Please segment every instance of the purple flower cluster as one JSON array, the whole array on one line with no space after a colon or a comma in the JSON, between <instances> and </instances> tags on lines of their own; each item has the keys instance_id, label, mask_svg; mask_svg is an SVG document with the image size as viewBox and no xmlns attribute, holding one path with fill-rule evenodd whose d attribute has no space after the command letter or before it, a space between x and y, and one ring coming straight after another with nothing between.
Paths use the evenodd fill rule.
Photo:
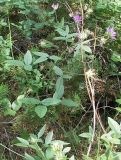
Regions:
<instances>
[{"instance_id":1,"label":"purple flower cluster","mask_svg":"<svg viewBox=\"0 0 121 160\"><path fill-rule=\"evenodd\" d=\"M76 23L78 23L82 21L82 17L79 15L75 15L74 14L73 19L75 22Z\"/></svg>"},{"instance_id":2,"label":"purple flower cluster","mask_svg":"<svg viewBox=\"0 0 121 160\"><path fill-rule=\"evenodd\" d=\"M115 40L116 38L116 33L113 28L114 27L108 27L106 30L107 34L108 33L112 40Z\"/></svg>"}]
</instances>

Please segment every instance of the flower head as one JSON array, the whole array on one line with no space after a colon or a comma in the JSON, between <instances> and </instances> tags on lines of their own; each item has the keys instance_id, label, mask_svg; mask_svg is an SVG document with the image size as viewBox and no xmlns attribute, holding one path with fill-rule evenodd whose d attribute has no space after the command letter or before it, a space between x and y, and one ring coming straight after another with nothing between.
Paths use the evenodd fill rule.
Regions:
<instances>
[{"instance_id":1,"label":"flower head","mask_svg":"<svg viewBox=\"0 0 121 160\"><path fill-rule=\"evenodd\" d=\"M96 74L94 69L88 69L90 70L86 71L86 73L85 73L88 79L89 78L94 78Z\"/></svg>"},{"instance_id":2,"label":"flower head","mask_svg":"<svg viewBox=\"0 0 121 160\"><path fill-rule=\"evenodd\" d=\"M73 13L72 12L68 14L70 15L68 16L73 17Z\"/></svg>"},{"instance_id":3,"label":"flower head","mask_svg":"<svg viewBox=\"0 0 121 160\"><path fill-rule=\"evenodd\" d=\"M51 7L55 10L57 10L59 6L59 3L54 4L54 2Z\"/></svg>"},{"instance_id":4,"label":"flower head","mask_svg":"<svg viewBox=\"0 0 121 160\"><path fill-rule=\"evenodd\" d=\"M112 40L115 40L116 38L116 33L112 27L108 27L106 30L107 34L108 33Z\"/></svg>"},{"instance_id":5,"label":"flower head","mask_svg":"<svg viewBox=\"0 0 121 160\"><path fill-rule=\"evenodd\" d=\"M106 38L102 37L101 36L100 43L101 45L105 44L107 40Z\"/></svg>"},{"instance_id":6,"label":"flower head","mask_svg":"<svg viewBox=\"0 0 121 160\"><path fill-rule=\"evenodd\" d=\"M78 22L82 21L82 17L79 15L75 15L74 14L73 19L75 22L76 23L80 23Z\"/></svg>"}]
</instances>

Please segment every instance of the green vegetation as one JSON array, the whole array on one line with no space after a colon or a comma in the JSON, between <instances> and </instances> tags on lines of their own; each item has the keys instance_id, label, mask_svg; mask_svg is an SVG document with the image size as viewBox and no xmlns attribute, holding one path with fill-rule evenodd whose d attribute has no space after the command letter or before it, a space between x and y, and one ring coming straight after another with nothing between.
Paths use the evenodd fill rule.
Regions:
<instances>
[{"instance_id":1,"label":"green vegetation","mask_svg":"<svg viewBox=\"0 0 121 160\"><path fill-rule=\"evenodd\" d=\"M119 0L65 0L56 1L52 0L0 0L0 129L0 159L3 160L91 160L121 160L121 125L120 121L121 103L121 74L120 70L121 60L120 48L121 40L121 1Z\"/></svg>"}]
</instances>

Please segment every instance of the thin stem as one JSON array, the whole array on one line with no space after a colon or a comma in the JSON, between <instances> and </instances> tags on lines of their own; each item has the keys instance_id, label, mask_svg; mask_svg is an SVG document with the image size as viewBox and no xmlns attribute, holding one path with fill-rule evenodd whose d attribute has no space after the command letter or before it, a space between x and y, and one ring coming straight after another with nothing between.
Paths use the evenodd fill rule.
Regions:
<instances>
[{"instance_id":1,"label":"thin stem","mask_svg":"<svg viewBox=\"0 0 121 160\"><path fill-rule=\"evenodd\" d=\"M81 30L83 33L84 21L84 17L83 6L81 0L80 1L81 10L82 22L82 30Z\"/></svg>"},{"instance_id":2,"label":"thin stem","mask_svg":"<svg viewBox=\"0 0 121 160\"><path fill-rule=\"evenodd\" d=\"M66 3L64 3L66 7L70 13L74 13L73 12L67 1L64 2Z\"/></svg>"},{"instance_id":3,"label":"thin stem","mask_svg":"<svg viewBox=\"0 0 121 160\"><path fill-rule=\"evenodd\" d=\"M12 39L11 26L9 16L9 10L8 13L8 22L9 32L10 44L11 52L13 60L14 58L13 50L12 43Z\"/></svg>"},{"instance_id":4,"label":"thin stem","mask_svg":"<svg viewBox=\"0 0 121 160\"><path fill-rule=\"evenodd\" d=\"M56 23L58 21L57 14L56 10L55 13Z\"/></svg>"},{"instance_id":5,"label":"thin stem","mask_svg":"<svg viewBox=\"0 0 121 160\"><path fill-rule=\"evenodd\" d=\"M96 46L97 40L96 35L97 37L97 23L96 25L94 37L94 47L93 52L95 53Z\"/></svg>"},{"instance_id":6,"label":"thin stem","mask_svg":"<svg viewBox=\"0 0 121 160\"><path fill-rule=\"evenodd\" d=\"M15 154L23 158L25 158L25 157L18 153L12 150L1 143L0 142L0 146L1 146Z\"/></svg>"},{"instance_id":7,"label":"thin stem","mask_svg":"<svg viewBox=\"0 0 121 160\"><path fill-rule=\"evenodd\" d=\"M11 145L10 144L10 140L7 132L5 128L4 128L6 136L8 140L9 148ZM11 152L9 151L11 159L12 160L13 160L13 157Z\"/></svg>"}]
</instances>

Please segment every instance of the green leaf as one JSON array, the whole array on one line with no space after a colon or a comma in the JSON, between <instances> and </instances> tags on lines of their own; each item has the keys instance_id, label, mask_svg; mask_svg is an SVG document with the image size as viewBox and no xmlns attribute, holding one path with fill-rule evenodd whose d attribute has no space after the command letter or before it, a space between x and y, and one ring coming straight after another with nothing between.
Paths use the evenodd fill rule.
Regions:
<instances>
[{"instance_id":1,"label":"green leaf","mask_svg":"<svg viewBox=\"0 0 121 160\"><path fill-rule=\"evenodd\" d=\"M78 107L78 104L70 99L64 99L61 101L62 105L64 105L70 107Z\"/></svg>"},{"instance_id":2,"label":"green leaf","mask_svg":"<svg viewBox=\"0 0 121 160\"><path fill-rule=\"evenodd\" d=\"M75 50L74 54L74 58L75 57L80 55L80 50Z\"/></svg>"},{"instance_id":3,"label":"green leaf","mask_svg":"<svg viewBox=\"0 0 121 160\"><path fill-rule=\"evenodd\" d=\"M56 86L56 90L59 90L60 86L63 86L63 79L64 78L60 77L57 79Z\"/></svg>"},{"instance_id":4,"label":"green leaf","mask_svg":"<svg viewBox=\"0 0 121 160\"><path fill-rule=\"evenodd\" d=\"M24 65L24 69L28 71L32 71L32 65Z\"/></svg>"},{"instance_id":5,"label":"green leaf","mask_svg":"<svg viewBox=\"0 0 121 160\"><path fill-rule=\"evenodd\" d=\"M81 137L90 139L91 138L91 134L87 132L83 133L79 135Z\"/></svg>"},{"instance_id":6,"label":"green leaf","mask_svg":"<svg viewBox=\"0 0 121 160\"><path fill-rule=\"evenodd\" d=\"M22 103L22 99L26 96L24 95L19 95L17 98L17 102L21 105Z\"/></svg>"},{"instance_id":7,"label":"green leaf","mask_svg":"<svg viewBox=\"0 0 121 160\"><path fill-rule=\"evenodd\" d=\"M23 144L28 146L29 144L30 143L26 140L22 138L18 137L16 138Z\"/></svg>"},{"instance_id":8,"label":"green leaf","mask_svg":"<svg viewBox=\"0 0 121 160\"><path fill-rule=\"evenodd\" d=\"M35 52L33 53L37 56L44 57L48 57L50 56L46 53L42 52Z\"/></svg>"},{"instance_id":9,"label":"green leaf","mask_svg":"<svg viewBox=\"0 0 121 160\"><path fill-rule=\"evenodd\" d=\"M107 143L117 144L121 144L120 137L120 136L119 134L119 138L113 138L114 136L114 131L110 131L109 133L105 134L102 135L101 138L103 140ZM115 137L117 136L116 134Z\"/></svg>"},{"instance_id":10,"label":"green leaf","mask_svg":"<svg viewBox=\"0 0 121 160\"><path fill-rule=\"evenodd\" d=\"M121 107L116 107L116 110L121 113Z\"/></svg>"},{"instance_id":11,"label":"green leaf","mask_svg":"<svg viewBox=\"0 0 121 160\"><path fill-rule=\"evenodd\" d=\"M17 101L14 101L11 106L14 111L18 111L21 107L21 103L20 105Z\"/></svg>"},{"instance_id":12,"label":"green leaf","mask_svg":"<svg viewBox=\"0 0 121 160\"><path fill-rule=\"evenodd\" d=\"M39 43L42 48L52 48L53 47L57 48L59 47L55 45L51 42L44 39L39 42L41 43Z\"/></svg>"},{"instance_id":13,"label":"green leaf","mask_svg":"<svg viewBox=\"0 0 121 160\"><path fill-rule=\"evenodd\" d=\"M56 91L53 96L53 98L57 98L58 99L62 98L63 94L64 94L64 90L63 79L62 77L59 77L56 83Z\"/></svg>"},{"instance_id":14,"label":"green leaf","mask_svg":"<svg viewBox=\"0 0 121 160\"><path fill-rule=\"evenodd\" d=\"M68 39L65 37L55 37L54 40L59 40L66 41Z\"/></svg>"},{"instance_id":15,"label":"green leaf","mask_svg":"<svg viewBox=\"0 0 121 160\"><path fill-rule=\"evenodd\" d=\"M67 147L63 149L63 153L66 154L71 150L71 147Z\"/></svg>"},{"instance_id":16,"label":"green leaf","mask_svg":"<svg viewBox=\"0 0 121 160\"><path fill-rule=\"evenodd\" d=\"M46 106L57 105L61 102L61 100L54 98L49 98L42 100L41 103Z\"/></svg>"},{"instance_id":17,"label":"green leaf","mask_svg":"<svg viewBox=\"0 0 121 160\"><path fill-rule=\"evenodd\" d=\"M62 146L71 144L60 140L53 140L51 143L51 144L55 145L53 144L58 144Z\"/></svg>"},{"instance_id":18,"label":"green leaf","mask_svg":"<svg viewBox=\"0 0 121 160\"><path fill-rule=\"evenodd\" d=\"M53 69L58 76L63 76L63 72L59 67L55 66L54 65Z\"/></svg>"},{"instance_id":19,"label":"green leaf","mask_svg":"<svg viewBox=\"0 0 121 160\"><path fill-rule=\"evenodd\" d=\"M121 152L115 152L111 153L113 154L113 160L120 160L121 158Z\"/></svg>"},{"instance_id":20,"label":"green leaf","mask_svg":"<svg viewBox=\"0 0 121 160\"><path fill-rule=\"evenodd\" d=\"M25 154L25 159L28 160L35 160L33 157L26 153Z\"/></svg>"},{"instance_id":21,"label":"green leaf","mask_svg":"<svg viewBox=\"0 0 121 160\"><path fill-rule=\"evenodd\" d=\"M33 64L36 64L41 63L47 60L49 58L45 57L41 57L37 59Z\"/></svg>"},{"instance_id":22,"label":"green leaf","mask_svg":"<svg viewBox=\"0 0 121 160\"><path fill-rule=\"evenodd\" d=\"M69 27L70 26L66 25L66 35L70 34L69 33Z\"/></svg>"},{"instance_id":23,"label":"green leaf","mask_svg":"<svg viewBox=\"0 0 121 160\"><path fill-rule=\"evenodd\" d=\"M89 132L92 136L93 134L93 129L90 125L89 127Z\"/></svg>"},{"instance_id":24,"label":"green leaf","mask_svg":"<svg viewBox=\"0 0 121 160\"><path fill-rule=\"evenodd\" d=\"M69 38L77 37L77 33L71 33L73 34L69 34L68 37Z\"/></svg>"},{"instance_id":25,"label":"green leaf","mask_svg":"<svg viewBox=\"0 0 121 160\"><path fill-rule=\"evenodd\" d=\"M81 43L78 43L75 49L77 52L77 50L80 51L81 45Z\"/></svg>"},{"instance_id":26,"label":"green leaf","mask_svg":"<svg viewBox=\"0 0 121 160\"><path fill-rule=\"evenodd\" d=\"M51 143L53 136L53 131L52 131L48 133L45 139L45 144L47 144L47 145Z\"/></svg>"},{"instance_id":27,"label":"green leaf","mask_svg":"<svg viewBox=\"0 0 121 160\"><path fill-rule=\"evenodd\" d=\"M116 99L116 102L120 104L121 104L121 99Z\"/></svg>"},{"instance_id":28,"label":"green leaf","mask_svg":"<svg viewBox=\"0 0 121 160\"><path fill-rule=\"evenodd\" d=\"M43 27L44 23L37 23L37 21L34 25L34 26L36 29L36 30L44 28Z\"/></svg>"},{"instance_id":29,"label":"green leaf","mask_svg":"<svg viewBox=\"0 0 121 160\"><path fill-rule=\"evenodd\" d=\"M28 145L27 145L20 143L16 143L18 144L14 144L19 147L28 148Z\"/></svg>"},{"instance_id":30,"label":"green leaf","mask_svg":"<svg viewBox=\"0 0 121 160\"><path fill-rule=\"evenodd\" d=\"M85 52L92 53L92 51L90 47L86 45L81 45L81 49L85 51Z\"/></svg>"},{"instance_id":31,"label":"green leaf","mask_svg":"<svg viewBox=\"0 0 121 160\"><path fill-rule=\"evenodd\" d=\"M109 126L112 130L113 131L115 132L113 133L121 134L121 133L120 129L121 131L120 126L115 120L111 119L113 118L108 117L108 122Z\"/></svg>"},{"instance_id":32,"label":"green leaf","mask_svg":"<svg viewBox=\"0 0 121 160\"><path fill-rule=\"evenodd\" d=\"M67 75L63 75L63 79L69 79L69 81L72 77L73 76Z\"/></svg>"},{"instance_id":33,"label":"green leaf","mask_svg":"<svg viewBox=\"0 0 121 160\"><path fill-rule=\"evenodd\" d=\"M46 153L46 155L47 159L51 159L54 158L54 150L53 152L52 148L47 148Z\"/></svg>"},{"instance_id":34,"label":"green leaf","mask_svg":"<svg viewBox=\"0 0 121 160\"><path fill-rule=\"evenodd\" d=\"M117 138L113 138L111 137L109 138L108 136L108 141L109 139L110 143L114 144L118 144L116 145L121 144L121 140Z\"/></svg>"},{"instance_id":35,"label":"green leaf","mask_svg":"<svg viewBox=\"0 0 121 160\"><path fill-rule=\"evenodd\" d=\"M33 105L40 104L42 102L40 100L33 98L23 98L22 100L22 104L23 103L27 105Z\"/></svg>"},{"instance_id":36,"label":"green leaf","mask_svg":"<svg viewBox=\"0 0 121 160\"><path fill-rule=\"evenodd\" d=\"M61 60L61 58L57 56L53 55L49 57L50 59L55 61L56 62L60 60Z\"/></svg>"},{"instance_id":37,"label":"green leaf","mask_svg":"<svg viewBox=\"0 0 121 160\"><path fill-rule=\"evenodd\" d=\"M62 30L64 29L59 28L56 30L60 35L65 37L67 35L66 31Z\"/></svg>"},{"instance_id":38,"label":"green leaf","mask_svg":"<svg viewBox=\"0 0 121 160\"><path fill-rule=\"evenodd\" d=\"M42 105L38 106L35 108L35 110L36 114L41 118L43 118L45 115L47 111L47 107L45 106L40 106Z\"/></svg>"},{"instance_id":39,"label":"green leaf","mask_svg":"<svg viewBox=\"0 0 121 160\"><path fill-rule=\"evenodd\" d=\"M5 116L10 115L11 116L15 116L16 115L16 111L12 110L14 109L8 108L7 108L4 113Z\"/></svg>"},{"instance_id":40,"label":"green leaf","mask_svg":"<svg viewBox=\"0 0 121 160\"><path fill-rule=\"evenodd\" d=\"M8 65L13 66L23 67L24 65L25 64L21 61L17 60L7 60L5 61Z\"/></svg>"},{"instance_id":41,"label":"green leaf","mask_svg":"<svg viewBox=\"0 0 121 160\"><path fill-rule=\"evenodd\" d=\"M26 65L30 65L32 62L32 56L30 51L28 50L26 54L24 56L24 62Z\"/></svg>"},{"instance_id":42,"label":"green leaf","mask_svg":"<svg viewBox=\"0 0 121 160\"><path fill-rule=\"evenodd\" d=\"M107 155L103 154L101 155L99 160L107 160ZM90 159L86 159L86 160L90 160ZM92 160L92 159L91 159Z\"/></svg>"},{"instance_id":43,"label":"green leaf","mask_svg":"<svg viewBox=\"0 0 121 160\"><path fill-rule=\"evenodd\" d=\"M42 137L45 131L46 127L46 125L44 125L40 130L38 133L38 138Z\"/></svg>"},{"instance_id":44,"label":"green leaf","mask_svg":"<svg viewBox=\"0 0 121 160\"><path fill-rule=\"evenodd\" d=\"M40 141L35 134L30 134L30 144L35 144L39 142Z\"/></svg>"},{"instance_id":45,"label":"green leaf","mask_svg":"<svg viewBox=\"0 0 121 160\"><path fill-rule=\"evenodd\" d=\"M121 56L118 54L113 54L111 58L114 62L121 62Z\"/></svg>"}]
</instances>

